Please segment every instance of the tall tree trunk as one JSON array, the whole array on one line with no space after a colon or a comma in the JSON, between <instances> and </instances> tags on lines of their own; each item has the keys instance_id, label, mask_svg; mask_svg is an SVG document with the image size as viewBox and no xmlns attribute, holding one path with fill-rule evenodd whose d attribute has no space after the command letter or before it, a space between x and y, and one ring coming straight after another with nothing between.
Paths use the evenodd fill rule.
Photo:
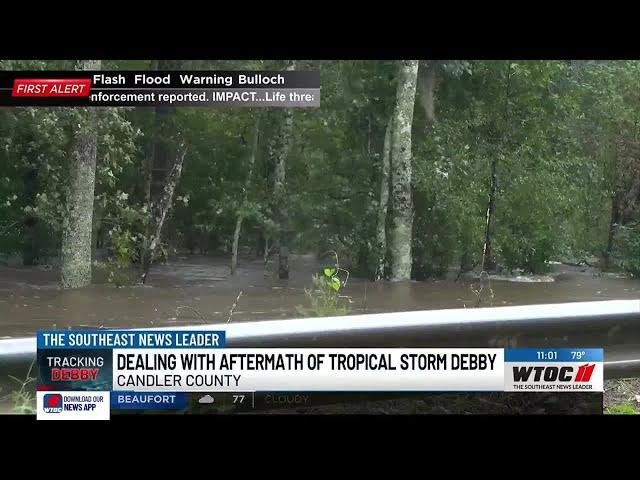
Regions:
<instances>
[{"instance_id":1,"label":"tall tree trunk","mask_svg":"<svg viewBox=\"0 0 640 480\"><path fill-rule=\"evenodd\" d=\"M289 222L287 209L286 180L286 167L287 159L291 143L293 127L293 109L288 108L283 111L283 117L279 133L272 144L271 152L274 168L274 177L275 217L279 229L278 240L278 279L289 279ZM292 61L286 70L295 70L296 61Z\"/></svg>"},{"instance_id":2,"label":"tall tree trunk","mask_svg":"<svg viewBox=\"0 0 640 480\"><path fill-rule=\"evenodd\" d=\"M151 130L149 137L150 141L148 145L148 149L144 161L144 182L143 191L145 204L149 213L148 221L151 217L150 214L151 202L151 189L153 174L154 161L156 154L155 148L156 144L159 140L158 135L160 121L162 117L162 107L155 107L153 110L153 116ZM151 60L150 71L155 71L159 70L159 60Z\"/></svg>"},{"instance_id":3,"label":"tall tree trunk","mask_svg":"<svg viewBox=\"0 0 640 480\"><path fill-rule=\"evenodd\" d=\"M497 158L494 153L491 164L491 173L490 182L489 201L486 214L485 233L483 248L482 262L481 271L493 271L496 267L495 257L492 250L492 238L493 226L495 215L495 200L497 188L497 176L496 172L497 168Z\"/></svg>"},{"instance_id":4,"label":"tall tree trunk","mask_svg":"<svg viewBox=\"0 0 640 480\"><path fill-rule=\"evenodd\" d=\"M622 218L621 211L621 196L619 192L616 192L611 199L611 210L608 234L607 245L603 255L604 264L604 268L607 269L611 267L611 257L616 233Z\"/></svg>"},{"instance_id":5,"label":"tall tree trunk","mask_svg":"<svg viewBox=\"0 0 640 480\"><path fill-rule=\"evenodd\" d=\"M260 122L260 113L256 113L256 118L255 122L253 140L251 154L249 159L248 172L245 183L241 208L237 218L233 239L232 249L231 272L232 276L236 273L239 238L248 200L248 192L250 188L259 142Z\"/></svg>"},{"instance_id":6,"label":"tall tree trunk","mask_svg":"<svg viewBox=\"0 0 640 480\"><path fill-rule=\"evenodd\" d=\"M630 186L624 196L622 203L622 221L625 223L632 219L638 203L640 199L640 169L636 169L633 175Z\"/></svg>"},{"instance_id":7,"label":"tall tree trunk","mask_svg":"<svg viewBox=\"0 0 640 480\"><path fill-rule=\"evenodd\" d=\"M95 258L98 246L99 234L104 214L105 207L104 200L101 199L99 194L97 200L94 200L94 204L92 224L92 258Z\"/></svg>"},{"instance_id":8,"label":"tall tree trunk","mask_svg":"<svg viewBox=\"0 0 640 480\"><path fill-rule=\"evenodd\" d=\"M171 203L165 206L164 201L173 202L173 192L180 177L186 146L176 149L175 140L175 108L162 106L154 108L154 114L152 130L152 143L145 162L145 183L144 192L147 209L147 216L144 237L141 254L141 270L140 279L141 283L145 283L156 250L161 241L161 232L167 212L171 207ZM180 61L164 60L158 60L151 63L151 70L179 70ZM169 177L178 170L174 185L170 186ZM171 189L171 194L168 198L165 193L167 188Z\"/></svg>"},{"instance_id":9,"label":"tall tree trunk","mask_svg":"<svg viewBox=\"0 0 640 480\"><path fill-rule=\"evenodd\" d=\"M411 188L412 178L412 128L418 67L418 60L402 60L400 66L395 109L393 118L391 158L393 222L390 231L391 275L391 281L410 280L412 261L412 237L413 205Z\"/></svg>"},{"instance_id":10,"label":"tall tree trunk","mask_svg":"<svg viewBox=\"0 0 640 480\"><path fill-rule=\"evenodd\" d=\"M435 116L434 99L435 95L436 77L437 61L430 61L426 68L420 68L419 73L418 87L419 89L419 100L424 112L427 126L432 125L436 120Z\"/></svg>"},{"instance_id":11,"label":"tall tree trunk","mask_svg":"<svg viewBox=\"0 0 640 480\"><path fill-rule=\"evenodd\" d=\"M69 188L66 201L66 210L63 222L61 260L62 266L61 279L63 288L79 288L91 284L92 222L94 198L97 146L97 111L93 108L84 108L78 110L83 119L79 122L73 122L73 136L69 172ZM101 65L100 60L86 60L79 62L78 69L83 70L99 70Z\"/></svg>"},{"instance_id":12,"label":"tall tree trunk","mask_svg":"<svg viewBox=\"0 0 640 480\"><path fill-rule=\"evenodd\" d=\"M378 210L377 227L377 232L376 236L378 257L375 277L375 281L382 279L384 275L387 245L386 236L386 226L389 196L390 169L391 142L393 117L390 117L387 123L384 141L381 167L380 194Z\"/></svg>"},{"instance_id":13,"label":"tall tree trunk","mask_svg":"<svg viewBox=\"0 0 640 480\"><path fill-rule=\"evenodd\" d=\"M495 221L495 214L497 190L497 175L498 157L494 152L491 163L490 185L485 227L485 237L483 247L483 252L481 266L481 271L494 271L496 268L496 259L492 247L492 239ZM503 116L502 120L504 125L499 130L498 135L503 135L498 141L499 146L498 152L503 152L507 147L509 125L509 101L511 77L511 61L508 61L506 78Z\"/></svg>"},{"instance_id":14,"label":"tall tree trunk","mask_svg":"<svg viewBox=\"0 0 640 480\"><path fill-rule=\"evenodd\" d=\"M152 262L154 253L160 243L162 230L169 211L171 208L176 187L180 179L187 148L185 144L181 143L178 147L178 152L175 161L166 181L162 194L158 200L153 206L154 215L153 220L153 229L149 232L148 241L148 248L145 250L143 258L143 270L140 279L142 283L145 283L148 272Z\"/></svg>"},{"instance_id":15,"label":"tall tree trunk","mask_svg":"<svg viewBox=\"0 0 640 480\"><path fill-rule=\"evenodd\" d=\"M28 266L32 266L38 263L40 255L40 244L38 236L38 222L36 217L28 214L24 220L23 241L23 249L22 253L23 265ZM27 171L23 176L24 193L26 201L30 204L35 204L38 191L38 170L34 168Z\"/></svg>"}]
</instances>

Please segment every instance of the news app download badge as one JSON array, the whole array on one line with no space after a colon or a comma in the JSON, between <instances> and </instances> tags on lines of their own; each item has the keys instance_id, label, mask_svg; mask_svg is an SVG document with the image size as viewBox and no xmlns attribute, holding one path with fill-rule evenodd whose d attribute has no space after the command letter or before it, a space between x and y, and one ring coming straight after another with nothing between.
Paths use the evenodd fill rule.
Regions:
<instances>
[{"instance_id":1,"label":"news app download badge","mask_svg":"<svg viewBox=\"0 0 640 480\"><path fill-rule=\"evenodd\" d=\"M81 391L48 392L44 391L37 391L37 420L110 420L110 391Z\"/></svg>"}]
</instances>

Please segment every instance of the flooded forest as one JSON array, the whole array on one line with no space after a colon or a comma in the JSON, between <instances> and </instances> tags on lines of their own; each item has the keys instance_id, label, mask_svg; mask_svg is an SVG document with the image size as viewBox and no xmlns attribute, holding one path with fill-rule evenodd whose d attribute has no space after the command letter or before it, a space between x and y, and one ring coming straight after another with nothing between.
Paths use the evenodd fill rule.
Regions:
<instances>
[{"instance_id":1,"label":"flooded forest","mask_svg":"<svg viewBox=\"0 0 640 480\"><path fill-rule=\"evenodd\" d=\"M132 328L413 310L531 304L640 297L640 61L487 61L481 60L333 61L182 61L152 60L0 61L2 70L320 70L322 105L318 108L0 108L0 339L33 336L38 329Z\"/></svg>"}]
</instances>

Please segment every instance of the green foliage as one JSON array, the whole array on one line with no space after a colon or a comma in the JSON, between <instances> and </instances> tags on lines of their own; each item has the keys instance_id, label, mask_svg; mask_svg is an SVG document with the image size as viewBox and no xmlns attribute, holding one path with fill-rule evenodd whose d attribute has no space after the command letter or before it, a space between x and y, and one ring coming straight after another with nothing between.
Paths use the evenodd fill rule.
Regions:
<instances>
[{"instance_id":1,"label":"green foliage","mask_svg":"<svg viewBox=\"0 0 640 480\"><path fill-rule=\"evenodd\" d=\"M501 202L504 206L499 219L495 235L496 248L506 267L510 270L520 268L531 273L542 273L548 270L546 262L554 258L559 243L558 218L555 210L558 206L549 204L548 200L542 197L541 193L546 191L533 179L521 183L518 189L510 192L508 198Z\"/></svg>"},{"instance_id":2,"label":"green foliage","mask_svg":"<svg viewBox=\"0 0 640 480\"><path fill-rule=\"evenodd\" d=\"M13 406L12 409L13 413L22 414L27 414L32 415L36 414L36 398L31 392L27 391L13 391L10 399Z\"/></svg>"},{"instance_id":3,"label":"green foliage","mask_svg":"<svg viewBox=\"0 0 640 480\"><path fill-rule=\"evenodd\" d=\"M20 385L20 390L15 390L10 394L9 398L13 406L12 410L14 413L23 414L36 414L36 398L31 391L31 387L28 387L35 382L36 378L32 376L33 367L35 363L35 359L31 364L27 373L26 377L22 380L13 376L8 377Z\"/></svg>"},{"instance_id":4,"label":"green foliage","mask_svg":"<svg viewBox=\"0 0 640 480\"><path fill-rule=\"evenodd\" d=\"M118 287L129 285L134 281L133 274L131 270L132 265L139 260L139 254L142 237L142 233L133 233L131 230L124 228L117 224L109 233L111 241L111 254L107 261L101 262L95 262L95 266L106 273L108 281Z\"/></svg>"},{"instance_id":5,"label":"green foliage","mask_svg":"<svg viewBox=\"0 0 640 480\"><path fill-rule=\"evenodd\" d=\"M621 226L618 229L614 254L616 262L621 269L627 272L636 278L640 278L640 222L635 222L630 224Z\"/></svg>"},{"instance_id":6,"label":"green foliage","mask_svg":"<svg viewBox=\"0 0 640 480\"><path fill-rule=\"evenodd\" d=\"M414 278L442 277L452 268L470 269L480 264L492 163L496 163L497 187L493 243L499 265L536 273L545 271L549 260L599 255L606 248L612 198L627 198L634 188L640 148L640 61L522 61L452 60L438 62L435 96L436 123L427 126L418 93L413 126ZM373 278L381 255L375 242L381 176L380 167L386 126L394 106L397 61L298 61L300 69L321 70L322 109L295 109L293 139L288 153L286 176L288 225L293 233L290 245L294 252L335 251L353 274ZM268 152L283 111L276 109L236 109L176 108L171 129L182 134L190 148L163 236L165 244L207 254L228 253L238 214L244 217L241 243L253 247L268 236L272 245L279 228L274 218L273 171ZM0 110L0 260L17 253L33 263L58 255L68 182L68 153L80 109L17 108ZM144 181L145 165L153 150L154 110L101 108L98 115L98 155L95 216L97 245L110 254L103 266L114 285L125 284L138 259L147 216ZM613 254L617 266L639 276L638 225L640 210L637 199L619 209L627 212L619 227ZM283 69L286 61L182 61L184 69ZM73 61L0 61L0 69L72 69ZM258 151L251 178L247 179L256 114L262 114ZM104 69L147 69L151 61L104 61ZM390 203L388 219L394 214Z\"/></svg>"},{"instance_id":7,"label":"green foliage","mask_svg":"<svg viewBox=\"0 0 640 480\"><path fill-rule=\"evenodd\" d=\"M616 405L606 408L604 414L615 414L634 415L640 414L640 410L631 404L624 404L620 405Z\"/></svg>"},{"instance_id":8,"label":"green foliage","mask_svg":"<svg viewBox=\"0 0 640 480\"><path fill-rule=\"evenodd\" d=\"M313 316L317 317L338 316L349 314L349 307L345 304L345 299L338 294L340 287L340 280L335 276L329 276L325 273L323 276L317 275L313 275L312 280L313 288L305 288L305 295L309 303L309 307L297 306L296 309L299 314L303 316Z\"/></svg>"},{"instance_id":9,"label":"green foliage","mask_svg":"<svg viewBox=\"0 0 640 480\"><path fill-rule=\"evenodd\" d=\"M135 264L139 262L144 235L144 228L147 215L147 206L131 205L129 195L116 189L115 193L111 195L102 194L95 201L101 202L103 213L102 224L108 229L104 235L108 254L107 260L94 262L96 267L106 273L108 281L118 287L128 285L134 282L134 274L132 270Z\"/></svg>"}]
</instances>

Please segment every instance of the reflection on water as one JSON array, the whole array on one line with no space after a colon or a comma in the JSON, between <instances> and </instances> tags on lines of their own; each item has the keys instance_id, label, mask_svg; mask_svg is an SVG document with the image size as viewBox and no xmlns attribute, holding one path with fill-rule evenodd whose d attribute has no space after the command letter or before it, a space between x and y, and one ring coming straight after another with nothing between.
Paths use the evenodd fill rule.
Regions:
<instances>
[{"instance_id":1,"label":"reflection on water","mask_svg":"<svg viewBox=\"0 0 640 480\"><path fill-rule=\"evenodd\" d=\"M277 281L272 264L266 270L260 260L246 259L241 262L236 276L230 278L227 260L202 257L183 257L166 265L154 266L148 280L148 285L118 288L100 282L82 290L64 291L57 288L58 272L35 267L14 268L0 267L0 339L34 335L37 330L55 328L126 328L226 322L231 308L239 292L243 293L233 313L232 322L296 317L296 305L305 305L304 288L311 285L311 275L322 267L312 255L302 255L291 258L291 280ZM640 297L640 280L628 279L574 267L556 266L551 275L553 282L517 282L493 279L490 284L493 299L486 284L483 306L518 305L612 299L632 299ZM352 298L351 309L353 313L373 313L395 311L474 307L477 298L470 287L474 284L471 279L397 283L383 282L374 283L352 278L343 293Z\"/></svg>"}]
</instances>

